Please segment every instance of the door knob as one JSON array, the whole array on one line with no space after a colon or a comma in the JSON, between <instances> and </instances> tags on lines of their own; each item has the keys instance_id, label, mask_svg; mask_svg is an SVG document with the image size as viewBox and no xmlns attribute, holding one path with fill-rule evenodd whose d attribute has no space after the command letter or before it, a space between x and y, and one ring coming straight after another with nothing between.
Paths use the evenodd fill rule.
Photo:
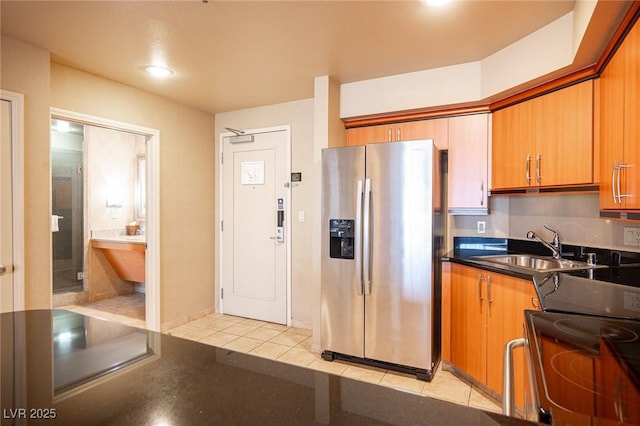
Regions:
<instances>
[{"instance_id":1,"label":"door knob","mask_svg":"<svg viewBox=\"0 0 640 426\"><path fill-rule=\"evenodd\" d=\"M6 270L6 267L4 265L0 265L0 276L5 274Z\"/></svg>"}]
</instances>

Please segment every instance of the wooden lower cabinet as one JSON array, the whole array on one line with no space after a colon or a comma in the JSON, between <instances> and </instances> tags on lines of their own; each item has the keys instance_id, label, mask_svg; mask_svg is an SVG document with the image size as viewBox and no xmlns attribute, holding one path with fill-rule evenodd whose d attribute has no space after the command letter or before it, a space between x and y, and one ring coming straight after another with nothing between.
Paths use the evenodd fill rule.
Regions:
<instances>
[{"instance_id":1,"label":"wooden lower cabinet","mask_svg":"<svg viewBox=\"0 0 640 426\"><path fill-rule=\"evenodd\" d=\"M483 300L483 287L482 282L485 276L484 271L453 263L451 267L451 281L450 285L451 293L451 317L450 321L451 333L451 350L450 355L452 364L474 378L484 383L486 382L486 344L487 344L485 315L486 311L486 305Z\"/></svg>"},{"instance_id":2,"label":"wooden lower cabinet","mask_svg":"<svg viewBox=\"0 0 640 426\"><path fill-rule=\"evenodd\" d=\"M503 353L505 344L511 340L524 336L524 309L537 309L535 302L537 297L532 281L454 263L451 267L450 281L450 307L450 361L455 367L468 375L496 396L502 396L503 372ZM516 407L524 408L524 394L526 382L525 355L523 348L517 348L514 354L514 385Z\"/></svg>"}]
</instances>

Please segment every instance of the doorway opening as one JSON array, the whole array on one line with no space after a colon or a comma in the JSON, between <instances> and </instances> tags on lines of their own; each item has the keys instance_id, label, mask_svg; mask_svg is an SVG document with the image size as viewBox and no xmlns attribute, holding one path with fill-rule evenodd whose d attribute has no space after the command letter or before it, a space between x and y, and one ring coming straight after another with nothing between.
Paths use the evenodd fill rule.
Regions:
<instances>
[{"instance_id":1,"label":"doorway opening","mask_svg":"<svg viewBox=\"0 0 640 426\"><path fill-rule=\"evenodd\" d=\"M159 305L159 212L159 131L52 108L51 151L51 212L53 283L53 306L104 316L133 325L154 330L160 330Z\"/></svg>"},{"instance_id":2,"label":"doorway opening","mask_svg":"<svg viewBox=\"0 0 640 426\"><path fill-rule=\"evenodd\" d=\"M120 317L123 321L145 326L145 260L145 180L138 177L144 176L146 141L144 136L122 131L71 122L53 118L51 129L52 229L53 305L57 307L72 304ZM96 246L98 241L108 243L113 250Z\"/></svg>"}]
</instances>

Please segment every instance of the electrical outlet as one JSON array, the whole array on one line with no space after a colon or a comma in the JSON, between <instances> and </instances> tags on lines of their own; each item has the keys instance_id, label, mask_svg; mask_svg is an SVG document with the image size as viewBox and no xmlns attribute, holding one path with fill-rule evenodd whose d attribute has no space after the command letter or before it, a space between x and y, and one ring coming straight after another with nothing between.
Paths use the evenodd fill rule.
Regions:
<instances>
[{"instance_id":1,"label":"electrical outlet","mask_svg":"<svg viewBox=\"0 0 640 426\"><path fill-rule=\"evenodd\" d=\"M486 222L484 221L477 221L477 233L480 234L484 234L486 231Z\"/></svg>"},{"instance_id":2,"label":"electrical outlet","mask_svg":"<svg viewBox=\"0 0 640 426\"><path fill-rule=\"evenodd\" d=\"M640 228L634 227L624 227L624 246L640 246Z\"/></svg>"}]
</instances>

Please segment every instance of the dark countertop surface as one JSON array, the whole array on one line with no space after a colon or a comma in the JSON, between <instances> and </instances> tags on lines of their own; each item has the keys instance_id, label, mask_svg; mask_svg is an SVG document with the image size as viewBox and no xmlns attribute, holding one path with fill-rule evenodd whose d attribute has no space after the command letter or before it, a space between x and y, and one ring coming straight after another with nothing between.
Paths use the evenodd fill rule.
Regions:
<instances>
[{"instance_id":1,"label":"dark countertop surface","mask_svg":"<svg viewBox=\"0 0 640 426\"><path fill-rule=\"evenodd\" d=\"M426 397L211 346L167 335L88 317L62 310L36 310L2 314L0 318L2 370L2 425L36 423L86 425L127 425L158 424L174 425L247 424L304 425L310 424L365 425L387 424L408 425L430 424L481 425L508 425L525 423L521 420Z\"/></svg>"},{"instance_id":2,"label":"dark countertop surface","mask_svg":"<svg viewBox=\"0 0 640 426\"><path fill-rule=\"evenodd\" d=\"M520 268L488 262L478 258L482 256L516 254L524 253L543 256L551 255L546 248L537 242L497 238L459 237L454 237L454 249L444 255L443 260L472 266L525 279L529 279L539 283L551 274L563 276L568 280L572 277L592 283L602 282L634 287L640 287L640 253L634 252L625 252L598 248L564 245L563 258L584 261L584 253L593 252L597 254L597 263L599 268L588 270L568 271L549 273L542 273L524 270Z\"/></svg>"}]
</instances>

